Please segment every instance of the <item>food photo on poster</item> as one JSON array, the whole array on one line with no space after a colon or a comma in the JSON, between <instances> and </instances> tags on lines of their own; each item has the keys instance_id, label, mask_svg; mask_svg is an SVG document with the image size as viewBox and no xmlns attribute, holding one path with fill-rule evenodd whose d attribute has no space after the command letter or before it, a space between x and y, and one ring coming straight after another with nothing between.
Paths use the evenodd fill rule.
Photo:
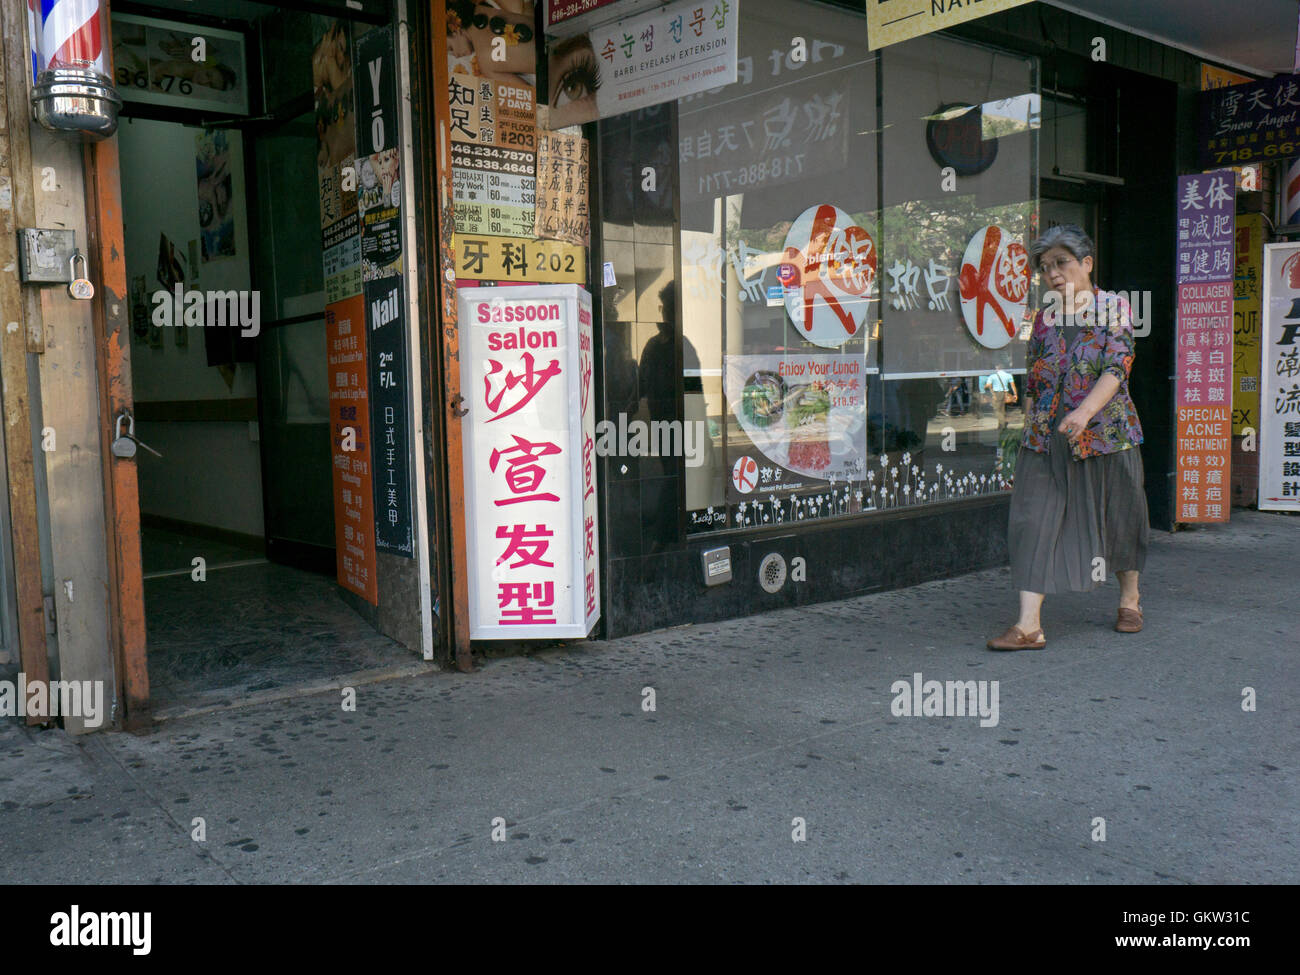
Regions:
<instances>
[{"instance_id":1,"label":"food photo on poster","mask_svg":"<svg viewBox=\"0 0 1300 975\"><path fill-rule=\"evenodd\" d=\"M753 457L760 466L756 479L732 479L734 501L761 489L789 491L864 479L866 458L865 364L860 356L809 355L799 358L784 356L736 356L727 358L725 382L728 402L740 425L727 442L732 457Z\"/></svg>"}]
</instances>

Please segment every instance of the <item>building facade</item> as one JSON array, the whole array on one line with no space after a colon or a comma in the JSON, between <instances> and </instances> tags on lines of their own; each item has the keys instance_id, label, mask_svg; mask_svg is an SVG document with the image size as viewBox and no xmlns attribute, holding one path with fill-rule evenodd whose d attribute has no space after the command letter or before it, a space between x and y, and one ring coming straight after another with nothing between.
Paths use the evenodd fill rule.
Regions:
<instances>
[{"instance_id":1,"label":"building facade","mask_svg":"<svg viewBox=\"0 0 1300 975\"><path fill-rule=\"evenodd\" d=\"M1040 290L1024 249L1048 225L1081 224L1097 243L1097 284L1138 296L1139 345L1130 387L1147 435L1142 448L1153 527L1178 523L1175 415L1177 176L1204 169L1194 134L1205 73L1254 68L1051 4L1025 2L889 44L874 44L864 4L809 0L541 5L522 0L261 4L241 1L114 5L99 12L103 50L72 61L110 77L123 101L114 135L84 142L33 123L31 109L59 25L4 10L6 246L28 246L18 230L68 231L95 296L73 298L64 277L5 276L3 652L28 678L103 682L116 726L325 674L369 673L410 657L469 670L482 628L524 618L522 601L551 583L509 574L482 512L511 511L527 526L566 468L595 500L546 543L589 565L581 625L595 640L889 589L1004 564L1009 497L1021 433L1025 342ZM573 325L575 425L543 442L552 417L523 407L544 380L548 348L519 325L519 359L491 358L462 310L508 300L515 285L580 286L591 295L589 321ZM1237 207L1286 224L1271 163L1238 175ZM506 395L520 398L510 434L530 444L510 462L485 432ZM489 504L466 500L493 476L510 490ZM68 715L71 732L98 728Z\"/></svg>"}]
</instances>

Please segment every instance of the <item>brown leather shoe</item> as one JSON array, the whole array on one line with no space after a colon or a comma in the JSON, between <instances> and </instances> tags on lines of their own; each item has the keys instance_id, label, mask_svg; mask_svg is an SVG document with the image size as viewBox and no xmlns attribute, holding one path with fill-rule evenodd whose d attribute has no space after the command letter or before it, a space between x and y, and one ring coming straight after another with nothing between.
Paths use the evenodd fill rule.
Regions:
<instances>
[{"instance_id":1,"label":"brown leather shoe","mask_svg":"<svg viewBox=\"0 0 1300 975\"><path fill-rule=\"evenodd\" d=\"M1118 611L1116 624L1114 628L1117 632L1130 633L1140 632L1143 628L1143 616L1140 608L1136 610L1120 607Z\"/></svg>"},{"instance_id":2,"label":"brown leather shoe","mask_svg":"<svg viewBox=\"0 0 1300 975\"><path fill-rule=\"evenodd\" d=\"M1002 636L988 640L987 649L1001 651L1035 650L1044 648L1046 643L1043 631L1039 629L1032 634L1027 634L1017 625L1012 625Z\"/></svg>"}]
</instances>

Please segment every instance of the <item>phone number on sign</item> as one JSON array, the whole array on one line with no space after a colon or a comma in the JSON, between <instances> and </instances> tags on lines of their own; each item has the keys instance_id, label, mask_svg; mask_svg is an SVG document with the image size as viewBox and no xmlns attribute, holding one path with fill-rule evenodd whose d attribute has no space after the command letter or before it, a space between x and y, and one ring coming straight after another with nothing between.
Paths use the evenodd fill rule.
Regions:
<instances>
[{"instance_id":1,"label":"phone number on sign","mask_svg":"<svg viewBox=\"0 0 1300 975\"><path fill-rule=\"evenodd\" d=\"M1222 151L1215 151L1216 162L1220 164L1230 161L1248 161L1261 158L1288 157L1295 155L1300 147L1300 143L1286 142L1288 143L1269 143L1257 148L1252 146L1236 150Z\"/></svg>"},{"instance_id":2,"label":"phone number on sign","mask_svg":"<svg viewBox=\"0 0 1300 975\"><path fill-rule=\"evenodd\" d=\"M727 170L723 170L700 176L698 192L702 194L742 187L755 186L771 179L788 178L801 175L804 167L804 153L793 156L778 156L749 165Z\"/></svg>"},{"instance_id":3,"label":"phone number on sign","mask_svg":"<svg viewBox=\"0 0 1300 975\"><path fill-rule=\"evenodd\" d=\"M132 86L145 90L150 89L150 83L146 72L142 71L131 72L127 67L117 68L116 75L117 85ZM188 95L193 92L193 85L191 81L175 75L162 75L155 80L155 88L165 92L170 92L174 84L179 81L175 86L179 94Z\"/></svg>"}]
</instances>

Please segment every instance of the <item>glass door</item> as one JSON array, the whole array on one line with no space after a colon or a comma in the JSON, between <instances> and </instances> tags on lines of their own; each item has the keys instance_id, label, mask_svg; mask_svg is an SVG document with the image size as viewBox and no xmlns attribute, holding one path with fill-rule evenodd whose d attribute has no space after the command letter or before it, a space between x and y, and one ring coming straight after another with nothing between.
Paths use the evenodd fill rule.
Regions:
<instances>
[{"instance_id":1,"label":"glass door","mask_svg":"<svg viewBox=\"0 0 1300 975\"><path fill-rule=\"evenodd\" d=\"M261 295L263 319L257 354L264 504L267 552L271 560L331 574L335 571L334 515L332 490L327 357L317 175L317 142L313 112L307 112L289 121L261 128L252 138L256 193L256 279Z\"/></svg>"}]
</instances>

